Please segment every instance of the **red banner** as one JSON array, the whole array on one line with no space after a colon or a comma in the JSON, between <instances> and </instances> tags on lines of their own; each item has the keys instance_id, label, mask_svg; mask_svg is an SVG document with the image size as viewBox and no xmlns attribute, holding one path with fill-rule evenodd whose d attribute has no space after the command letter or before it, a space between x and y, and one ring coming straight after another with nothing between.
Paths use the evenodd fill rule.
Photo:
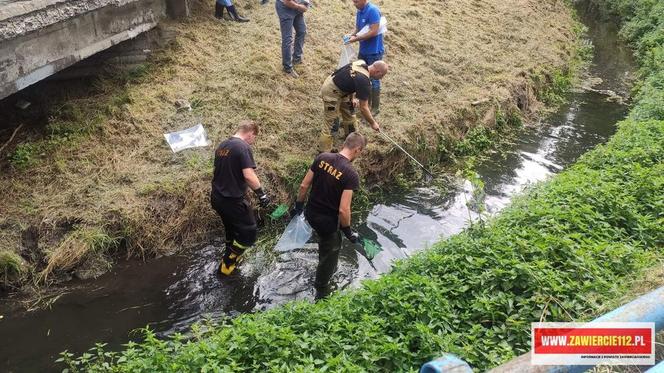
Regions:
<instances>
[{"instance_id":1,"label":"red banner","mask_svg":"<svg viewBox=\"0 0 664 373\"><path fill-rule=\"evenodd\" d=\"M542 328L534 327L534 353L539 354L654 354L653 333L652 328Z\"/></svg>"}]
</instances>

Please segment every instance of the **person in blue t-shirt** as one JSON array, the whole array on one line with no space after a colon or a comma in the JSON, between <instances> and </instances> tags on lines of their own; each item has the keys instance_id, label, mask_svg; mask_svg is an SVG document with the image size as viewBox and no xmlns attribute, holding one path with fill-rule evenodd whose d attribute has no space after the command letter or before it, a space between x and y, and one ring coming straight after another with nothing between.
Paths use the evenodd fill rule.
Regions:
<instances>
[{"instance_id":1,"label":"person in blue t-shirt","mask_svg":"<svg viewBox=\"0 0 664 373\"><path fill-rule=\"evenodd\" d=\"M364 60L369 66L377 61L382 60L384 55L383 34L379 34L381 14L380 9L375 5L367 0L352 0L358 11L356 15L356 27L355 32L348 37L344 38L348 43L359 42L359 48L358 59ZM370 102L373 115L378 115L380 108L380 80L371 79L372 87ZM369 32L358 36L357 34L367 25L369 26Z\"/></svg>"}]
</instances>

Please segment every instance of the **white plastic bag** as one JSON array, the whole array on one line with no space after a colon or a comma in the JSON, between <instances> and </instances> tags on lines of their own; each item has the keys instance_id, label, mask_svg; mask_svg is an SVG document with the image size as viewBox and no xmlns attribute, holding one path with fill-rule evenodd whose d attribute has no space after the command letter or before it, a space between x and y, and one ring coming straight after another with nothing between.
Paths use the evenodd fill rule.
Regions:
<instances>
[{"instance_id":1,"label":"white plastic bag","mask_svg":"<svg viewBox=\"0 0 664 373\"><path fill-rule=\"evenodd\" d=\"M302 248L311 237L312 235L312 229L302 213L292 219L286 228L275 247L275 250L283 252L293 250L298 248Z\"/></svg>"},{"instance_id":2,"label":"white plastic bag","mask_svg":"<svg viewBox=\"0 0 664 373\"><path fill-rule=\"evenodd\" d=\"M386 19L383 15L380 20L378 34L385 34L387 31L387 21ZM355 35L360 36L361 36L369 32L370 28L370 25L366 25Z\"/></svg>"},{"instance_id":3,"label":"white plastic bag","mask_svg":"<svg viewBox=\"0 0 664 373\"><path fill-rule=\"evenodd\" d=\"M174 153L188 148L208 146L210 143L207 138L207 134L202 124L197 124L199 125L187 129L175 132L164 134L165 139Z\"/></svg>"},{"instance_id":4,"label":"white plastic bag","mask_svg":"<svg viewBox=\"0 0 664 373\"><path fill-rule=\"evenodd\" d=\"M352 45L348 44L345 44L341 46L341 52L339 60L338 69L356 60L357 58L357 54L355 50Z\"/></svg>"}]
</instances>

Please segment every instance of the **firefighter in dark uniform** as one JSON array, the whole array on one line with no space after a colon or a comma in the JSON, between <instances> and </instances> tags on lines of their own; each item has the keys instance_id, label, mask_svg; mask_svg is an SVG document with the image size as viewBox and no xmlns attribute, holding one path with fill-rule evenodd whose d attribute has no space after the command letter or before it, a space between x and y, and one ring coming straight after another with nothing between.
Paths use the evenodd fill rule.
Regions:
<instances>
[{"instance_id":1,"label":"firefighter in dark uniform","mask_svg":"<svg viewBox=\"0 0 664 373\"><path fill-rule=\"evenodd\" d=\"M305 217L319 237L319 261L315 277L316 299L324 298L331 292L332 288L330 281L336 269L341 245L341 231L351 242L356 243L359 238L358 234L351 230L351 203L353 194L359 187L359 176L350 163L359 156L366 144L365 138L358 133L351 133L345 140L342 150L338 153L322 153L317 156L301 183L296 203L291 215L295 216L303 212L305 199L310 186L311 192L306 206Z\"/></svg>"},{"instance_id":2,"label":"firefighter in dark uniform","mask_svg":"<svg viewBox=\"0 0 664 373\"><path fill-rule=\"evenodd\" d=\"M354 111L354 106L359 106L360 112L366 121L376 132L381 128L374 118L369 107L369 100L371 93L371 79L380 80L387 74L389 67L384 61L377 61L368 66L363 60L357 60L337 70L326 78L321 88L321 96L324 106L324 122L319 140L319 152L329 152L333 147L334 139L339 136L335 123L341 114L341 125L344 131L343 137L355 131L357 121Z\"/></svg>"},{"instance_id":3,"label":"firefighter in dark uniform","mask_svg":"<svg viewBox=\"0 0 664 373\"><path fill-rule=\"evenodd\" d=\"M222 219L225 228L226 246L220 266L220 272L225 275L230 275L247 249L255 244L257 236L257 226L253 210L245 198L248 187L254 191L262 207L269 205L270 201L266 193L262 190L260 182L254 170L256 166L251 148L259 132L259 125L252 121L241 121L234 135L220 144L215 151L214 174L212 182L211 201L212 206Z\"/></svg>"}]
</instances>

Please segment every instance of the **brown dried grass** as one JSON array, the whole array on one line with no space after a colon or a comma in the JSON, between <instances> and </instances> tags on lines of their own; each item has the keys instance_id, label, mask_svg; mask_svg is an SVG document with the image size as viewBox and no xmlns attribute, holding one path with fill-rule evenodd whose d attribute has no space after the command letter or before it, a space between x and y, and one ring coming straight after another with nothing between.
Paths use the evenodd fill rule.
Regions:
<instances>
[{"instance_id":1,"label":"brown dried grass","mask_svg":"<svg viewBox=\"0 0 664 373\"><path fill-rule=\"evenodd\" d=\"M315 154L315 143L322 119L318 90L322 81L336 66L342 35L352 29L355 9L350 1L318 0L306 16L309 30L305 48L305 64L297 68L301 78L294 80L281 74L278 20L272 3L262 8L255 0L236 1L241 12L252 18L249 24L216 21L211 15L212 1L198 2L192 18L184 22L166 22L165 27L178 31L177 46L158 54L146 75L128 83L120 79L98 81L95 95L71 102L83 112L75 121L99 122L92 133L62 146L49 147L37 164L25 170L8 169L0 177L0 214L6 221L0 228L0 237L16 240L17 232L29 226L40 228L40 247L49 263L41 273L44 278L53 271L71 269L93 250L77 231L100 226L109 237L125 237L130 254L164 253L194 241L220 226L208 203L212 148L194 150L172 155L161 134L189 126L201 118L214 144L231 135L236 122L247 117L260 120L264 128L254 151L266 189L283 200L289 197L288 163L295 159L306 164ZM479 125L499 107L526 109L526 115L537 109L528 78L537 72L563 69L570 60L574 43L574 22L563 0L462 0L426 1L376 0L389 21L387 60L393 69L383 82L382 109L379 121L389 134L407 147L422 149L418 157L429 158L440 136L461 139L470 127ZM383 179L404 166L404 158L364 126L360 130L369 135L370 145L358 168L372 180ZM176 113L173 103L180 98L198 103L192 113ZM488 102L475 108L470 104L480 99ZM11 250L18 250L22 244L12 241Z\"/></svg>"}]
</instances>

